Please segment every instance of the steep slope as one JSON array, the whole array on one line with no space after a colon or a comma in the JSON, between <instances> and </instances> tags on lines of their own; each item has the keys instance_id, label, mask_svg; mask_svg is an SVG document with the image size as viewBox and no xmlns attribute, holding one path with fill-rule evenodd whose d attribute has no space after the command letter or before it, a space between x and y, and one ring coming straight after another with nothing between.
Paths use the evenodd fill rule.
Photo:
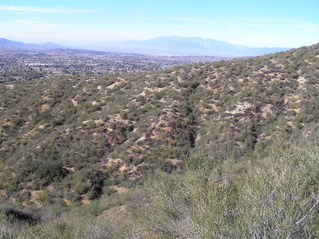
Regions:
<instances>
[{"instance_id":1,"label":"steep slope","mask_svg":"<svg viewBox=\"0 0 319 239\"><path fill-rule=\"evenodd\" d=\"M200 157L214 161L222 161L230 157L239 157L252 153L265 154L271 138L279 134L290 137L294 134L314 135L318 129L319 113L318 89L319 85L319 44L282 53L255 58L177 67L159 71L117 75L94 78L65 77L45 79L34 81L18 81L1 85L0 126L1 157L0 188L2 197L39 205L43 202L48 201L53 204L67 205L79 203L85 203L98 197L102 194L109 194L132 187L153 174L154 170L161 170L167 173L181 169L183 160L192 157Z\"/></svg>"}]
</instances>

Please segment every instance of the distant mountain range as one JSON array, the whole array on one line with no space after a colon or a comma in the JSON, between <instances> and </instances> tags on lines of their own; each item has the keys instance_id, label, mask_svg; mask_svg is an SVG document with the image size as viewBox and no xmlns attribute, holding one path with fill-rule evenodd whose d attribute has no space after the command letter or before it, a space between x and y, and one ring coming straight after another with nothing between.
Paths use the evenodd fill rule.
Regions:
<instances>
[{"instance_id":1,"label":"distant mountain range","mask_svg":"<svg viewBox=\"0 0 319 239\"><path fill-rule=\"evenodd\" d=\"M255 48L239 45L235 45L227 42L214 40L215 39L206 39L194 37L180 37L175 36L171 37L161 37L143 41L128 41L120 42L112 41L102 42L98 44L84 47L87 49L113 52L132 53L156 55L187 56L207 56L230 57L235 57L258 56L288 50L288 48L268 48L264 47L260 48ZM74 48L74 46L67 47L53 43L35 44L26 44L22 42L13 41L1 38L0 39L0 48L11 49L40 50L62 48Z\"/></svg>"},{"instance_id":2,"label":"distant mountain range","mask_svg":"<svg viewBox=\"0 0 319 239\"><path fill-rule=\"evenodd\" d=\"M174 36L172 37L163 37L142 41L109 42L105 42L101 49L111 51L136 53L145 54L168 55L177 55L186 56L188 55L205 56L234 57L257 56L288 50L288 48L255 48L239 45L235 45L227 42L214 40L215 39L206 39L194 37L180 37Z\"/></svg>"},{"instance_id":3,"label":"distant mountain range","mask_svg":"<svg viewBox=\"0 0 319 239\"><path fill-rule=\"evenodd\" d=\"M45 50L61 48L66 48L62 46L54 43L49 42L42 44L30 44L17 41L7 40L9 39L0 38L0 49L10 49L33 50Z\"/></svg>"}]
</instances>

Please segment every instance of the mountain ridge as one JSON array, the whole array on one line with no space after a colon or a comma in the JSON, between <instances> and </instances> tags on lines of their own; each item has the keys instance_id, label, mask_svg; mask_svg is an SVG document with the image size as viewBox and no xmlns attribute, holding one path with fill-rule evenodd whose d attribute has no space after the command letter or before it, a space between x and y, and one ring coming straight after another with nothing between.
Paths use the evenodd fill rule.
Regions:
<instances>
[{"instance_id":1,"label":"mountain ridge","mask_svg":"<svg viewBox=\"0 0 319 239\"><path fill-rule=\"evenodd\" d=\"M196 37L182 37L174 36L172 37L160 37L152 39L141 41L125 41L120 43L118 42L106 42L104 47L107 48L110 44L109 48L113 48L113 50L119 51L149 54L176 55L198 55L232 57L237 57L258 56L287 50L290 48L269 48L265 47L261 48L255 48L239 45L232 44L224 41L220 41L212 39L207 39Z\"/></svg>"},{"instance_id":2,"label":"mountain ridge","mask_svg":"<svg viewBox=\"0 0 319 239\"><path fill-rule=\"evenodd\" d=\"M47 42L42 44L26 43L18 41L14 41L4 38L0 38L0 49L7 49L26 50L50 50L52 49L65 48L61 45L50 42Z\"/></svg>"},{"instance_id":3,"label":"mountain ridge","mask_svg":"<svg viewBox=\"0 0 319 239\"><path fill-rule=\"evenodd\" d=\"M224 41L220 41L208 38L206 39L198 37L181 37L175 36L171 37L167 36L165 37L160 37L142 41L121 41L123 42L110 41L102 42L88 46L77 47L73 46L64 46L50 42L41 44L27 44L22 42L9 40L2 38L0 40L0 49L42 50L59 49L59 48L66 49L80 49L97 50L111 52L131 53L153 55L187 56L205 56L228 57L247 57L258 56L287 50L290 48L274 48L262 47L256 48L233 44Z\"/></svg>"}]
</instances>

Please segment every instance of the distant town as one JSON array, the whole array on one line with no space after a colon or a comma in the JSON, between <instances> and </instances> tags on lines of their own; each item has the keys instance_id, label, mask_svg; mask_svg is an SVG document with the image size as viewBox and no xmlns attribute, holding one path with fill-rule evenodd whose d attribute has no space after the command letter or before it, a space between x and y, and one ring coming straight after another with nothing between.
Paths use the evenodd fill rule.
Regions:
<instances>
[{"instance_id":1,"label":"distant town","mask_svg":"<svg viewBox=\"0 0 319 239\"><path fill-rule=\"evenodd\" d=\"M3 49L0 49L0 82L19 80L32 80L53 75L68 75L72 76L93 75L104 75L117 73L143 71L147 71L166 68L176 65L183 65L202 62L210 62L222 60L231 58L203 56L157 56L136 54L118 53L111 53L95 51L61 49L39 50L4 49Z\"/></svg>"}]
</instances>

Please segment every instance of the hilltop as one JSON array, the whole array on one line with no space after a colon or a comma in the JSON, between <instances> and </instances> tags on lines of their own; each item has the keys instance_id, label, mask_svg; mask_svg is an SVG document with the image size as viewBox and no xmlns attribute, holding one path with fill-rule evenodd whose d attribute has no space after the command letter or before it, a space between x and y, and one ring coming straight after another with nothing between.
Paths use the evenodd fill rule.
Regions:
<instances>
[{"instance_id":1,"label":"hilltop","mask_svg":"<svg viewBox=\"0 0 319 239\"><path fill-rule=\"evenodd\" d=\"M185 171L190 168L189 161L194 165L214 165L214 173L220 174L218 181L223 188L228 180L251 170L248 165L225 175L222 170L224 166L217 166L234 159L233 165L248 158L250 162L268 157L275 147L274 140L280 138L287 141L302 137L315 142L319 127L319 44L260 57L180 66L160 70L103 76L62 76L45 78L34 81L17 81L0 84L0 134L1 150L0 192L2 198L40 207L44 205L54 205L62 208L91 203L96 199L128 192L155 176L154 172L162 172L165 176ZM179 183L178 176L174 180Z\"/></svg>"}]
</instances>

